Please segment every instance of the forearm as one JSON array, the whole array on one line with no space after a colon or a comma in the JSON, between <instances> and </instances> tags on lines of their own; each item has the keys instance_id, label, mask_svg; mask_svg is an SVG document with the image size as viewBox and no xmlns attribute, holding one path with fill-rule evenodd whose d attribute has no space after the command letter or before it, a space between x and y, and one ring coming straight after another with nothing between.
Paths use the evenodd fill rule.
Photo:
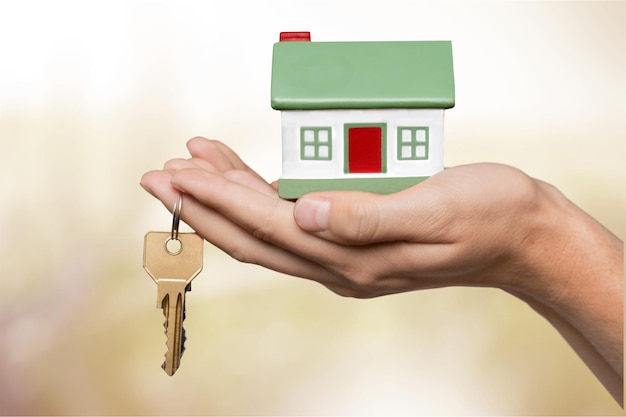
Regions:
<instances>
[{"instance_id":1,"label":"forearm","mask_svg":"<svg viewBox=\"0 0 626 417\"><path fill-rule=\"evenodd\" d=\"M604 356L590 341L587 336L580 331L569 321L564 318L548 306L531 298L526 294L511 291L512 294L528 303L528 305L552 324L552 325L570 345L608 391L621 406L623 406L623 378L615 369L615 363L609 363Z\"/></svg>"},{"instance_id":2,"label":"forearm","mask_svg":"<svg viewBox=\"0 0 626 417\"><path fill-rule=\"evenodd\" d=\"M616 399L623 405L623 243L601 225L569 201L559 192L547 184L537 183L544 202L536 220L540 225L525 246L520 264L520 277L515 287L507 290L522 299L553 324Z\"/></svg>"}]
</instances>

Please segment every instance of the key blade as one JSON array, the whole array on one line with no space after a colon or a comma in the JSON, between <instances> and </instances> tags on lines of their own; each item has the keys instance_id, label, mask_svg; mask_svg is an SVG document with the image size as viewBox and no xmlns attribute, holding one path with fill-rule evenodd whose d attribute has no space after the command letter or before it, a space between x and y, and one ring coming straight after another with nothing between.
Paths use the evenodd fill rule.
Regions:
<instances>
[{"instance_id":1,"label":"key blade","mask_svg":"<svg viewBox=\"0 0 626 417\"><path fill-rule=\"evenodd\" d=\"M183 325L185 306L185 297L186 281L182 280L177 280L163 279L158 281L158 302L163 310L165 319L164 324L166 338L167 349L162 367L168 375L172 376L176 372L180 365L181 358L184 348L184 332Z\"/></svg>"}]
</instances>

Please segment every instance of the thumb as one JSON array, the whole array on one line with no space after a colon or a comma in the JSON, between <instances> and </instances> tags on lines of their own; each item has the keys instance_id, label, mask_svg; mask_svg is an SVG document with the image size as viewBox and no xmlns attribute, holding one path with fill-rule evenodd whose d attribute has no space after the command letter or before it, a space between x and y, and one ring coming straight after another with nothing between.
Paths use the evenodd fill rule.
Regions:
<instances>
[{"instance_id":1,"label":"thumb","mask_svg":"<svg viewBox=\"0 0 626 417\"><path fill-rule=\"evenodd\" d=\"M355 191L339 192L313 193L302 196L296 203L294 210L294 218L298 225L305 231L312 232L325 239L344 244L363 245L378 242L397 240L406 240L411 231L407 229L406 219L407 215L402 215L403 211L410 213L410 209L400 201L396 201L393 197Z\"/></svg>"}]
</instances>

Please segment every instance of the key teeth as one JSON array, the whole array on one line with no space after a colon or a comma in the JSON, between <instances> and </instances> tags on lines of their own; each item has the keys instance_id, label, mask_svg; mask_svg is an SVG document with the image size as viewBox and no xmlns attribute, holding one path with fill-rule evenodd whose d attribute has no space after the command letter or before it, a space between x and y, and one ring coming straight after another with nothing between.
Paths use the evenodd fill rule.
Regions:
<instances>
[{"instance_id":1,"label":"key teeth","mask_svg":"<svg viewBox=\"0 0 626 417\"><path fill-rule=\"evenodd\" d=\"M187 340L185 327L184 326L184 322L186 318L186 302L183 306L183 312L182 329L182 333L181 354L181 359L186 349L186 340ZM189 283L185 289L185 293L184 296L186 296L186 293L191 291L191 283Z\"/></svg>"},{"instance_id":2,"label":"key teeth","mask_svg":"<svg viewBox=\"0 0 626 417\"><path fill-rule=\"evenodd\" d=\"M168 344L168 340L169 336L168 331L168 324L169 318L167 312L166 314L167 308L165 305L163 308L164 318L163 327L164 325L165 342L166 350L164 356L164 361L161 366L162 369L166 371L166 373L168 373L166 368L167 364L167 355L169 347Z\"/></svg>"},{"instance_id":3,"label":"key teeth","mask_svg":"<svg viewBox=\"0 0 626 417\"><path fill-rule=\"evenodd\" d=\"M183 320L181 332L182 332L181 354L181 358L184 353L186 348L185 346L187 337L186 336L186 331L184 326L184 322L186 318L186 304L183 308Z\"/></svg>"},{"instance_id":4,"label":"key teeth","mask_svg":"<svg viewBox=\"0 0 626 417\"><path fill-rule=\"evenodd\" d=\"M185 348L186 337L186 333L184 327L182 329L182 340L181 353L181 357L182 357L185 351L186 347Z\"/></svg>"}]
</instances>

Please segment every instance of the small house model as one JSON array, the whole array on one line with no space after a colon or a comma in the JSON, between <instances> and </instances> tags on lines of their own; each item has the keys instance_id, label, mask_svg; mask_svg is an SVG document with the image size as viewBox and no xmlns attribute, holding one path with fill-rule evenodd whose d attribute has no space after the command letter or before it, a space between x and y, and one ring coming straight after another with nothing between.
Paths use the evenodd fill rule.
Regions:
<instances>
[{"instance_id":1,"label":"small house model","mask_svg":"<svg viewBox=\"0 0 626 417\"><path fill-rule=\"evenodd\" d=\"M307 192L333 190L360 190L378 193L392 193L414 185L443 169L443 139L444 109L454 107L455 100L451 41L315 42L311 42L309 32L283 32L273 49L271 93L271 106L281 111L282 127L282 174L278 182L279 196L288 199L296 199Z\"/></svg>"}]
</instances>

